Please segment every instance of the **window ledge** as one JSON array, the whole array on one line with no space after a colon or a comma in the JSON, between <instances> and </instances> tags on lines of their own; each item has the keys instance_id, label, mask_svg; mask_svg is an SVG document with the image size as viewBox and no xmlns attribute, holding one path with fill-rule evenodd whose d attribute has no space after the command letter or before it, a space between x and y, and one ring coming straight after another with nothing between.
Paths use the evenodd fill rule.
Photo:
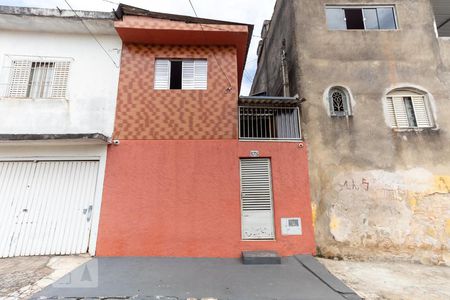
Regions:
<instances>
[{"instance_id":1,"label":"window ledge","mask_svg":"<svg viewBox=\"0 0 450 300\"><path fill-rule=\"evenodd\" d=\"M333 115L333 114L329 116L332 118L350 118L354 116L352 115Z\"/></svg>"},{"instance_id":2,"label":"window ledge","mask_svg":"<svg viewBox=\"0 0 450 300\"><path fill-rule=\"evenodd\" d=\"M433 127L431 128L392 128L392 131L396 133L423 133L421 132L428 133L437 133L441 130L440 129L439 127Z\"/></svg>"},{"instance_id":3,"label":"window ledge","mask_svg":"<svg viewBox=\"0 0 450 300\"><path fill-rule=\"evenodd\" d=\"M275 239L241 239L241 242L247 242L251 243L256 242L276 242L278 241L274 238Z\"/></svg>"},{"instance_id":4,"label":"window ledge","mask_svg":"<svg viewBox=\"0 0 450 300\"><path fill-rule=\"evenodd\" d=\"M401 31L401 29L328 29L329 32L394 32Z\"/></svg>"},{"instance_id":5,"label":"window ledge","mask_svg":"<svg viewBox=\"0 0 450 300\"><path fill-rule=\"evenodd\" d=\"M208 89L154 89L152 90L157 91L174 92L183 92L192 91L190 92L194 91L199 92L197 91L204 92L208 91Z\"/></svg>"},{"instance_id":6,"label":"window ledge","mask_svg":"<svg viewBox=\"0 0 450 300\"><path fill-rule=\"evenodd\" d=\"M253 139L239 138L239 142L274 142L278 143L282 142L289 143L299 143L303 142L303 139Z\"/></svg>"},{"instance_id":7,"label":"window ledge","mask_svg":"<svg viewBox=\"0 0 450 300\"><path fill-rule=\"evenodd\" d=\"M4 97L0 97L0 101L4 101L21 102L65 102L69 101L69 99L53 98L16 98Z\"/></svg>"}]
</instances>

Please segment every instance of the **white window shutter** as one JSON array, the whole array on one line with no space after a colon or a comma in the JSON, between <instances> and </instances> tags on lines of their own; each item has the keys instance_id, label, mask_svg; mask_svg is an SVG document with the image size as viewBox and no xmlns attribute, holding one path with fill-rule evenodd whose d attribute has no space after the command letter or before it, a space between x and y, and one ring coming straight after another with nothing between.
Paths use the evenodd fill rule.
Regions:
<instances>
[{"instance_id":1,"label":"white window shutter","mask_svg":"<svg viewBox=\"0 0 450 300\"><path fill-rule=\"evenodd\" d=\"M398 97L394 96L393 98L392 96L393 105L397 127L398 128L408 128L410 127L406 110L405 103L403 97Z\"/></svg>"},{"instance_id":2,"label":"white window shutter","mask_svg":"<svg viewBox=\"0 0 450 300\"><path fill-rule=\"evenodd\" d=\"M185 90L191 90L196 89L195 84L195 61L193 60L183 60L182 63L182 89Z\"/></svg>"},{"instance_id":3,"label":"white window shutter","mask_svg":"<svg viewBox=\"0 0 450 300\"><path fill-rule=\"evenodd\" d=\"M15 98L26 98L29 86L30 75L32 62L25 60L13 60L11 66L10 80L9 82L8 97Z\"/></svg>"},{"instance_id":4,"label":"white window shutter","mask_svg":"<svg viewBox=\"0 0 450 300\"><path fill-rule=\"evenodd\" d=\"M427 128L432 127L432 123L426 107L425 100L424 96L413 96L412 99L417 125L420 128Z\"/></svg>"},{"instance_id":5,"label":"white window shutter","mask_svg":"<svg viewBox=\"0 0 450 300\"><path fill-rule=\"evenodd\" d=\"M205 90L207 89L208 65L207 60L195 60L194 63L194 88L197 89L201 90Z\"/></svg>"},{"instance_id":6,"label":"white window shutter","mask_svg":"<svg viewBox=\"0 0 450 300\"><path fill-rule=\"evenodd\" d=\"M392 128L396 128L397 126L397 124L395 114L392 97L387 97L386 102L388 118L388 121L390 125Z\"/></svg>"},{"instance_id":7,"label":"white window shutter","mask_svg":"<svg viewBox=\"0 0 450 300\"><path fill-rule=\"evenodd\" d=\"M154 89L159 90L165 90L170 89L170 61L166 59L156 59L155 62L155 76Z\"/></svg>"},{"instance_id":8,"label":"white window shutter","mask_svg":"<svg viewBox=\"0 0 450 300\"><path fill-rule=\"evenodd\" d=\"M195 60L183 60L182 65L182 90L207 90L207 60L201 60L197 59Z\"/></svg>"},{"instance_id":9,"label":"white window shutter","mask_svg":"<svg viewBox=\"0 0 450 300\"><path fill-rule=\"evenodd\" d=\"M66 61L60 61L54 63L54 69L53 78L51 82L51 98L62 99L66 98L70 67L70 62Z\"/></svg>"},{"instance_id":10,"label":"white window shutter","mask_svg":"<svg viewBox=\"0 0 450 300\"><path fill-rule=\"evenodd\" d=\"M271 182L270 159L241 159L241 177L242 207L243 211L252 211L259 210L272 211L272 199Z\"/></svg>"}]
</instances>

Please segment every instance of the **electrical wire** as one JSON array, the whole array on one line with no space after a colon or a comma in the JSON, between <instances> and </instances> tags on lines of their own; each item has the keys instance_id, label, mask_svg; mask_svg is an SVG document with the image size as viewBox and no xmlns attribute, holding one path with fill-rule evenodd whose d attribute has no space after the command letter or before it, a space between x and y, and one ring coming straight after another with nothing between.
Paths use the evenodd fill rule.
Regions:
<instances>
[{"instance_id":1,"label":"electrical wire","mask_svg":"<svg viewBox=\"0 0 450 300\"><path fill-rule=\"evenodd\" d=\"M246 70L244 70L244 76L247 80L249 83L253 83L253 80Z\"/></svg>"},{"instance_id":2,"label":"electrical wire","mask_svg":"<svg viewBox=\"0 0 450 300\"><path fill-rule=\"evenodd\" d=\"M83 25L89 33L94 39L104 52L109 58L117 69L119 66L113 58L104 47L98 39L89 28L85 23L84 21L77 13L72 7L68 1L69 0L64 0L65 2L78 19L80 20Z\"/></svg>"},{"instance_id":3,"label":"electrical wire","mask_svg":"<svg viewBox=\"0 0 450 300\"><path fill-rule=\"evenodd\" d=\"M226 31L227 29L222 28L214 26L207 24L199 24L204 31L203 26L223 31ZM247 81L249 83L253 83L253 79L249 76L245 69L244 70L244 77ZM191 0L188 0L193 11L196 17L198 17L198 15L193 4ZM217 59L214 54L216 61L219 65L223 74L227 77L228 82L231 88L231 84L227 76L223 70L220 64L217 60ZM252 38L259 38L261 39L263 37L256 35L252 34ZM246 63L246 65L251 62L247 61ZM252 62L257 60L258 59L254 59Z\"/></svg>"},{"instance_id":4,"label":"electrical wire","mask_svg":"<svg viewBox=\"0 0 450 300\"><path fill-rule=\"evenodd\" d=\"M102 0L100 1L106 2L112 4L119 5L120 3L109 0Z\"/></svg>"},{"instance_id":5,"label":"electrical wire","mask_svg":"<svg viewBox=\"0 0 450 300\"><path fill-rule=\"evenodd\" d=\"M225 77L228 83L227 93L231 91L232 87L231 81L229 79L227 75L223 69L214 52L213 50L212 52L213 56L222 73ZM188 0L191 7L193 11L195 16L198 18L198 15L193 4L191 0ZM200 26L203 33L204 33L204 29L201 23L199 23ZM205 38L206 40L206 36L205 34Z\"/></svg>"},{"instance_id":6,"label":"electrical wire","mask_svg":"<svg viewBox=\"0 0 450 300\"><path fill-rule=\"evenodd\" d=\"M210 25L211 24L203 24L204 27L207 27L215 29L222 31L227 31L227 29L222 28ZM252 34L252 37L259 38L261 39L262 37L258 35Z\"/></svg>"},{"instance_id":7,"label":"electrical wire","mask_svg":"<svg viewBox=\"0 0 450 300\"><path fill-rule=\"evenodd\" d=\"M203 24L204 27L214 28L215 29L223 31L227 31L227 29L225 29L218 27L213 26L209 24ZM99 0L105 2L112 4L119 5L120 3L114 1L108 0ZM252 37L261 38L263 37L253 34L252 33ZM192 3L191 6L192 8ZM195 9L194 10L195 12Z\"/></svg>"}]
</instances>

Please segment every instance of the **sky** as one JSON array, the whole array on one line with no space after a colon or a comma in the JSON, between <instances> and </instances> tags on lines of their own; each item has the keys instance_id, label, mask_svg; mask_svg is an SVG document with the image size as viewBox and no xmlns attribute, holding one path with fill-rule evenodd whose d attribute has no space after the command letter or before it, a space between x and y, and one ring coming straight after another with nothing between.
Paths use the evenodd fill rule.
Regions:
<instances>
[{"instance_id":1,"label":"sky","mask_svg":"<svg viewBox=\"0 0 450 300\"><path fill-rule=\"evenodd\" d=\"M248 53L247 62L243 78L241 92L242 95L248 95L253 77L256 70L257 58L256 51L263 21L271 18L276 0L191 0L194 7L199 17L237 22L251 24L255 26L251 45ZM67 0L74 9L81 10L90 10L109 11L117 7L117 3L120 2L153 11L185 15L194 16L194 13L189 3L189 0ZM69 9L64 0L0 0L0 5L39 7Z\"/></svg>"}]
</instances>

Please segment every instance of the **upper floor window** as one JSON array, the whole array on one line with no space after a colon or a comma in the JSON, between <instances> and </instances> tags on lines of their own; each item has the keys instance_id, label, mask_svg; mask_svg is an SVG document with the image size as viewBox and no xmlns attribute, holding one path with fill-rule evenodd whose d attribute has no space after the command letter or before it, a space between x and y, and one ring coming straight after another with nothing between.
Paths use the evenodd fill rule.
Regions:
<instances>
[{"instance_id":1,"label":"upper floor window","mask_svg":"<svg viewBox=\"0 0 450 300\"><path fill-rule=\"evenodd\" d=\"M350 7L327 6L326 9L328 28L332 30L390 30L397 29L397 26L395 10L393 6L382 6L376 7L372 6L362 7L356 7L348 6Z\"/></svg>"},{"instance_id":2,"label":"upper floor window","mask_svg":"<svg viewBox=\"0 0 450 300\"><path fill-rule=\"evenodd\" d=\"M425 94L409 90L397 90L388 94L385 101L388 115L388 121L392 128L399 129L410 129L431 128L435 126L427 95Z\"/></svg>"},{"instance_id":3,"label":"upper floor window","mask_svg":"<svg viewBox=\"0 0 450 300\"><path fill-rule=\"evenodd\" d=\"M7 87L6 96L10 98L54 99L65 99L67 95L67 88L70 65L70 61L47 60L23 59L11 59L9 81Z\"/></svg>"},{"instance_id":4,"label":"upper floor window","mask_svg":"<svg viewBox=\"0 0 450 300\"><path fill-rule=\"evenodd\" d=\"M338 117L343 116L350 116L351 114L350 97L349 93L345 88L339 87L334 87L329 90L328 97L329 104L330 110L330 115Z\"/></svg>"},{"instance_id":5,"label":"upper floor window","mask_svg":"<svg viewBox=\"0 0 450 300\"><path fill-rule=\"evenodd\" d=\"M158 90L166 90L170 89L181 90L207 90L207 73L208 65L206 59L175 59L171 60L167 59L156 59L155 64L155 79L154 88Z\"/></svg>"}]
</instances>

